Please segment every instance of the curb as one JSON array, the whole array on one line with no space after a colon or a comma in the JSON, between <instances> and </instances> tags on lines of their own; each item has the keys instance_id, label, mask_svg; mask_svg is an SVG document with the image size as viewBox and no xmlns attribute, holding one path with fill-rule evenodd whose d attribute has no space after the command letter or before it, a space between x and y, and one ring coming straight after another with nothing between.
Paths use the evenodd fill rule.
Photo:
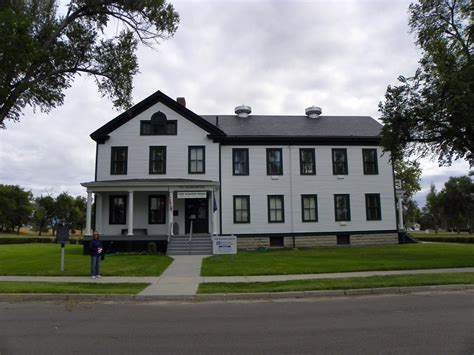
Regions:
<instances>
[{"instance_id":1,"label":"curb","mask_svg":"<svg viewBox=\"0 0 474 355\"><path fill-rule=\"evenodd\" d=\"M425 292L460 291L474 290L474 284L455 284L453 285L419 286L359 289L337 290L307 291L285 292L240 293L223 294L171 295L110 295L88 294L0 294L0 302L30 302L34 301L59 302L115 302L128 303L164 301L191 302L248 300L298 299L311 298L345 297L350 296L382 295L405 294Z\"/></svg>"}]
</instances>

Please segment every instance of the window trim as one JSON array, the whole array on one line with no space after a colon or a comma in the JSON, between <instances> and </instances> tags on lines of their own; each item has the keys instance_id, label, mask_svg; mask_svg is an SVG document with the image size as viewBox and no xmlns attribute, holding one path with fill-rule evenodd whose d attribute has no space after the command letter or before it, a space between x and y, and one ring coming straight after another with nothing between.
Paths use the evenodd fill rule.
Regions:
<instances>
[{"instance_id":1,"label":"window trim","mask_svg":"<svg viewBox=\"0 0 474 355\"><path fill-rule=\"evenodd\" d=\"M232 148L232 172L233 176L249 176L249 148ZM239 151L246 151L247 155L246 168L246 173L236 173L235 166L235 159L236 153Z\"/></svg>"},{"instance_id":2,"label":"window trim","mask_svg":"<svg viewBox=\"0 0 474 355\"><path fill-rule=\"evenodd\" d=\"M350 194L334 194L334 211L335 221L338 222L346 222L351 221L351 213L350 198ZM337 197L340 196L347 196L348 208L347 219L338 219L337 214Z\"/></svg>"},{"instance_id":3,"label":"window trim","mask_svg":"<svg viewBox=\"0 0 474 355\"><path fill-rule=\"evenodd\" d=\"M282 148L266 148L266 162L267 176L272 176L283 175L283 155ZM269 167L270 167L269 155L270 151L279 151L281 160L280 163L280 168L278 173L271 174L270 171Z\"/></svg>"},{"instance_id":4,"label":"window trim","mask_svg":"<svg viewBox=\"0 0 474 355\"><path fill-rule=\"evenodd\" d=\"M333 175L348 175L348 159L347 148L332 148L331 151L331 156L333 172ZM341 173L337 173L336 170L336 163L334 154L336 151L340 151L344 152L345 158L344 162L344 166L345 172Z\"/></svg>"},{"instance_id":5,"label":"window trim","mask_svg":"<svg viewBox=\"0 0 474 355\"><path fill-rule=\"evenodd\" d=\"M165 146L150 146L149 149L149 174L152 175L162 175L166 174L167 168L167 147ZM152 157L152 150L156 148L162 148L164 157L163 160L163 172L152 172L152 162L153 164Z\"/></svg>"},{"instance_id":6,"label":"window trim","mask_svg":"<svg viewBox=\"0 0 474 355\"><path fill-rule=\"evenodd\" d=\"M318 210L318 201L317 194L302 194L301 197L301 212L302 222L304 223L313 222L311 223L317 222L319 221ZM304 204L304 199L310 197L308 198L313 197L315 200L315 219L313 220L306 220L304 214L304 209L305 211Z\"/></svg>"},{"instance_id":7,"label":"window trim","mask_svg":"<svg viewBox=\"0 0 474 355\"><path fill-rule=\"evenodd\" d=\"M127 214L128 200L127 195L110 195L109 198L109 225L126 225L127 223ZM119 222L113 222L112 219L112 200L116 198L124 198L124 210L125 208L124 215L124 220Z\"/></svg>"},{"instance_id":8,"label":"window trim","mask_svg":"<svg viewBox=\"0 0 474 355\"><path fill-rule=\"evenodd\" d=\"M206 172L206 159L205 148L207 148L203 145L196 146L194 145L192 146L188 146L188 174L205 174ZM191 150L193 149L197 149L197 148L201 149L202 147L203 153L203 171L201 172L191 172Z\"/></svg>"},{"instance_id":9,"label":"window trim","mask_svg":"<svg viewBox=\"0 0 474 355\"><path fill-rule=\"evenodd\" d=\"M128 167L128 146L112 146L111 149L110 168L110 175L127 175ZM115 172L114 171L114 166L115 160L113 160L114 155L114 151L122 150L122 148L125 152L124 171L119 173Z\"/></svg>"},{"instance_id":10,"label":"window trim","mask_svg":"<svg viewBox=\"0 0 474 355\"><path fill-rule=\"evenodd\" d=\"M316 175L316 171L315 152L315 148L301 148L299 149L300 155L300 175ZM312 156L313 171L310 173L305 173L303 167L304 163L302 157L303 159L303 152L310 152Z\"/></svg>"},{"instance_id":11,"label":"window trim","mask_svg":"<svg viewBox=\"0 0 474 355\"><path fill-rule=\"evenodd\" d=\"M165 224L166 224L167 201L166 196L167 195L159 194L155 194L153 195L148 195L148 224L152 225ZM163 200L164 201L163 205L164 207L163 216L163 220L158 222L152 222L151 219L151 202L152 198L159 198Z\"/></svg>"},{"instance_id":12,"label":"window trim","mask_svg":"<svg viewBox=\"0 0 474 355\"><path fill-rule=\"evenodd\" d=\"M140 120L140 136L153 136L172 135L177 135L177 125L178 121L176 120L166 120L165 125L165 133L161 133L153 134L154 133L148 134L144 134L143 126L144 124L148 124L152 125L151 122L151 120ZM173 124L175 127L175 133L171 134L167 133L167 128L168 124Z\"/></svg>"},{"instance_id":13,"label":"window trim","mask_svg":"<svg viewBox=\"0 0 474 355\"><path fill-rule=\"evenodd\" d=\"M233 223L236 224L247 224L251 223L250 206L250 195L233 195ZM248 220L246 221L237 221L236 218L236 199L239 198L243 198L247 200L247 212Z\"/></svg>"},{"instance_id":14,"label":"window trim","mask_svg":"<svg viewBox=\"0 0 474 355\"><path fill-rule=\"evenodd\" d=\"M364 175L377 175L379 174L378 165L378 158L377 149L371 148L363 148L362 151L362 157L363 169ZM375 160L374 164L375 168L375 172L367 172L365 158L364 160L365 155L364 157L365 152L369 152L371 151L375 151Z\"/></svg>"},{"instance_id":15,"label":"window trim","mask_svg":"<svg viewBox=\"0 0 474 355\"><path fill-rule=\"evenodd\" d=\"M380 221L382 220L381 201L380 193L367 193L369 194L365 194L365 198L366 216L366 220L369 221ZM378 218L370 218L369 220L369 213L368 198L371 197L376 197L377 199L377 210Z\"/></svg>"},{"instance_id":16,"label":"window trim","mask_svg":"<svg viewBox=\"0 0 474 355\"><path fill-rule=\"evenodd\" d=\"M267 195L267 211L268 223L285 223L285 214L284 199L284 195ZM271 215L270 210L270 202L271 198L281 198L282 206L282 220L275 221L271 221L270 219Z\"/></svg>"}]
</instances>

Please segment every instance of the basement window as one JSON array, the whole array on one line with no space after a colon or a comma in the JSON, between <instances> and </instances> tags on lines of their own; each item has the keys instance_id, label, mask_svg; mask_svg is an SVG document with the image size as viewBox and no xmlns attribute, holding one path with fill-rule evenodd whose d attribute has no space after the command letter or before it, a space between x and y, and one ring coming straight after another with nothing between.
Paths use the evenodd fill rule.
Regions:
<instances>
[{"instance_id":1,"label":"basement window","mask_svg":"<svg viewBox=\"0 0 474 355\"><path fill-rule=\"evenodd\" d=\"M280 236L276 237L270 237L270 247L284 247L284 238L283 236Z\"/></svg>"},{"instance_id":2,"label":"basement window","mask_svg":"<svg viewBox=\"0 0 474 355\"><path fill-rule=\"evenodd\" d=\"M338 234L336 235L337 241L337 245L350 245L350 235L348 234Z\"/></svg>"}]
</instances>

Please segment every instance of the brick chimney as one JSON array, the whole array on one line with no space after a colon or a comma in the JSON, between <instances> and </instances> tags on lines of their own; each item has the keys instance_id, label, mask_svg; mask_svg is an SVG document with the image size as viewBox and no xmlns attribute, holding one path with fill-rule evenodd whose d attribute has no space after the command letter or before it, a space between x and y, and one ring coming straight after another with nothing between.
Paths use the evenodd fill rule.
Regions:
<instances>
[{"instance_id":1,"label":"brick chimney","mask_svg":"<svg viewBox=\"0 0 474 355\"><path fill-rule=\"evenodd\" d=\"M184 97L177 97L176 101L178 101L176 102L184 107L186 107L186 101Z\"/></svg>"}]
</instances>

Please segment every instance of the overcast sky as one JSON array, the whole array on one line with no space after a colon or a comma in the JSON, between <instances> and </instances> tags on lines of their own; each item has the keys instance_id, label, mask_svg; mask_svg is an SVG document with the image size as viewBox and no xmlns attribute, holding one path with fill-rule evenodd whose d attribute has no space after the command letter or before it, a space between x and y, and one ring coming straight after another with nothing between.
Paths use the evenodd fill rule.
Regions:
<instances>
[{"instance_id":1,"label":"overcast sky","mask_svg":"<svg viewBox=\"0 0 474 355\"><path fill-rule=\"evenodd\" d=\"M417 67L420 55L408 30L408 1L382 0L352 1L260 1L171 1L180 15L180 24L174 37L161 43L155 51L141 46L138 52L140 72L134 79L134 104L158 90L174 98L184 95L189 109L199 114L233 114L234 107L241 104L251 105L254 114L277 114L303 115L305 108L314 104L321 107L324 115L368 115L379 118L378 104L383 98L387 85L396 83L398 75L411 76ZM79 183L94 180L95 143L90 139L89 134L119 114L108 100L100 97L92 80L86 77L77 77L72 88L67 91L64 105L47 114L27 110L19 123L6 122L7 130L0 130L0 184L17 184L32 191L36 195L66 191L74 195L86 195ZM470 171L467 162L458 162L447 168L439 168L436 162L423 161L423 190L415 197L422 206L430 184L434 183L440 189L449 176L465 175Z\"/></svg>"}]
</instances>

